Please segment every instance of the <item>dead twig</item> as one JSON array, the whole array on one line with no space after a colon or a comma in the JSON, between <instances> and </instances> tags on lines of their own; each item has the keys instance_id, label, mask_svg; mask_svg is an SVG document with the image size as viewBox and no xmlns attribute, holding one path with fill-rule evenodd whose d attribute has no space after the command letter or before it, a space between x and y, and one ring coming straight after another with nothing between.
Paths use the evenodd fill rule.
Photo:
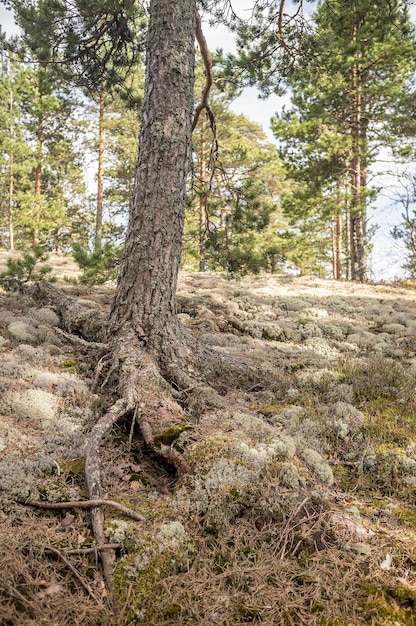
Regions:
<instances>
[{"instance_id":1,"label":"dead twig","mask_svg":"<svg viewBox=\"0 0 416 626\"><path fill-rule=\"evenodd\" d=\"M58 503L40 501L16 497L15 501L21 504L50 510L59 509L84 508L89 508L107 506L118 510L136 521L144 521L145 518L139 513L115 501L102 499L79 501L58 502Z\"/></svg>"},{"instance_id":2,"label":"dead twig","mask_svg":"<svg viewBox=\"0 0 416 626\"><path fill-rule=\"evenodd\" d=\"M114 550L122 548L124 544L118 543L107 543L109 544L95 545L89 548L83 548L66 550L66 555L80 555L95 554L102 550L110 549Z\"/></svg>"},{"instance_id":3,"label":"dead twig","mask_svg":"<svg viewBox=\"0 0 416 626\"><path fill-rule=\"evenodd\" d=\"M200 115L203 109L208 107L208 97L213 81L212 63L211 60L207 43L202 30L201 18L198 12L196 14L196 26L195 31L196 37L201 53L205 68L206 80L201 99L199 104L195 111L192 126L192 131L195 129Z\"/></svg>"},{"instance_id":4,"label":"dead twig","mask_svg":"<svg viewBox=\"0 0 416 626\"><path fill-rule=\"evenodd\" d=\"M53 554L57 556L61 559L74 575L88 594L92 598L98 603L98 600L90 587L84 580L81 575L78 571L70 562L66 557L61 550L51 546L45 546L45 551Z\"/></svg>"}]
</instances>

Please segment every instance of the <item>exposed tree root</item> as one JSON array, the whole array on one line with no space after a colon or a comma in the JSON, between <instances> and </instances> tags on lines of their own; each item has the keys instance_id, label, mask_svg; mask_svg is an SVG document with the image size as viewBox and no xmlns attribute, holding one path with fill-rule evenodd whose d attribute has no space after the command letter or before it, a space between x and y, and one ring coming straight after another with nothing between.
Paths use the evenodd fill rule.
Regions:
<instances>
[{"instance_id":1,"label":"exposed tree root","mask_svg":"<svg viewBox=\"0 0 416 626\"><path fill-rule=\"evenodd\" d=\"M119 398L95 424L88 436L85 454L85 475L94 536L98 545L102 546L100 553L104 579L114 611L118 611L113 591L113 571L116 555L115 549L105 541L103 504L110 504L103 499L100 466L100 448L103 440L117 421L127 415L131 415L139 427L145 444L160 460L174 467L179 476L191 471L187 461L165 436L167 432L186 426L189 420L176 398L186 396L191 407L197 410L224 406L224 400L211 386L201 379L202 370L211 372L214 378L221 374L229 377L230 370L236 369L241 373L241 363L232 357L228 359L217 352L204 348L191 336L187 336L179 324L173 323L163 342L152 353L144 338L129 322L112 334L107 343L108 321L99 311L92 311L75 300L66 296L53 286L45 283L38 283L31 290L32 296L53 306L60 316L66 332L75 333L82 343L84 350L89 344L102 354L97 366L94 382L94 389L110 388ZM247 362L242 366L247 369Z\"/></svg>"},{"instance_id":2,"label":"exposed tree root","mask_svg":"<svg viewBox=\"0 0 416 626\"><path fill-rule=\"evenodd\" d=\"M70 333L80 336L90 342L106 342L107 338L106 333L106 317L100 312L96 310L92 310L79 302L75 299L67 296L62 292L51 284L44 282L32 284L29 292L32 297L39 300L44 304L49 304L55 308L61 319L63 329Z\"/></svg>"},{"instance_id":3,"label":"exposed tree root","mask_svg":"<svg viewBox=\"0 0 416 626\"><path fill-rule=\"evenodd\" d=\"M100 447L103 440L117 421L128 414L132 414L140 429L145 443L156 455L174 467L179 475L190 471L189 466L180 453L162 440L156 442L155 436L173 424L186 421L184 411L173 398L171 386L165 381L155 360L146 350L142 340L133 329L126 327L109 341L108 352L100 360L94 382L96 388L100 379L104 378L101 388L110 383L117 386L115 390L119 398L95 424L88 435L85 456L85 478L89 498L88 505L91 509L91 520L94 536L98 545L105 546L100 552L104 578L108 593L114 612L118 612L113 590L113 571L116 555L115 550L106 544L103 504L108 504L103 498L100 467ZM53 306L60 316L64 327L68 332L76 333L83 343L92 342L94 346L101 349L105 346L107 321L99 312L91 310L65 295L53 286L46 283L38 283L31 290L32 296ZM193 379L184 375L180 382L195 383ZM49 506L44 508L55 508L56 505ZM135 519L144 519L138 515Z\"/></svg>"}]
</instances>

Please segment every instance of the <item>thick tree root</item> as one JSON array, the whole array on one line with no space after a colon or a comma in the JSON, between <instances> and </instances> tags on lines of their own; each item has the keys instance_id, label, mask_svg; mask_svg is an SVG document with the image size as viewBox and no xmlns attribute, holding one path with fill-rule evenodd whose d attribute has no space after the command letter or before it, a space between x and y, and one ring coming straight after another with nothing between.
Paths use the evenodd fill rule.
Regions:
<instances>
[{"instance_id":1,"label":"thick tree root","mask_svg":"<svg viewBox=\"0 0 416 626\"><path fill-rule=\"evenodd\" d=\"M173 398L171 387L161 375L160 370L154 359L144 349L141 342L131 328L127 328L115 338L112 354L115 361L119 363L118 377L119 381L118 394L127 401L127 406L134 409L134 417L139 427L144 441L151 450L160 458L173 465L179 474L190 472L190 467L180 453L170 446L155 443L155 435L164 431L173 424L186 421L186 417L183 410Z\"/></svg>"},{"instance_id":2,"label":"thick tree root","mask_svg":"<svg viewBox=\"0 0 416 626\"><path fill-rule=\"evenodd\" d=\"M116 615L119 611L113 590L113 571L116 553L112 546L107 544L104 532L103 490L101 483L100 460L100 447L104 438L119 419L128 414L132 414L140 429L144 442L160 459L168 462L180 474L190 472L189 466L181 454L169 445L164 444L162 440L155 443L155 435L169 428L172 424L187 421L183 410L172 397L172 388L161 375L159 367L155 360L146 350L142 340L131 327L124 328L106 344L107 334L107 321L98 311L92 311L47 283L37 283L31 290L32 296L53 306L60 316L66 332L75 333L80 340L81 348L85 349L89 343L102 353L106 348L106 354L100 359L94 381L94 388L102 388L112 384L119 398L98 421L88 434L85 455L85 475L94 536L98 545L105 546L100 551L103 574L110 602ZM195 384L195 380L184 374L179 383ZM95 500L98 506L92 506ZM137 519L144 519L138 515Z\"/></svg>"},{"instance_id":3,"label":"thick tree root","mask_svg":"<svg viewBox=\"0 0 416 626\"><path fill-rule=\"evenodd\" d=\"M54 307L61 319L63 329L68 332L80 336L88 341L102 343L107 341L107 324L106 317L100 312L96 310L92 310L79 302L75 299L67 296L62 292L51 284L44 282L32 284L29 290L29 295L45 304L48 304Z\"/></svg>"},{"instance_id":4,"label":"thick tree root","mask_svg":"<svg viewBox=\"0 0 416 626\"><path fill-rule=\"evenodd\" d=\"M143 337L136 330L130 322L115 331L107 343L108 322L99 312L91 310L63 294L50 284L38 283L31 291L31 295L54 307L60 316L66 332L74 333L81 338L81 348L85 350L90 342L101 358L97 366L94 388L101 390L108 387L119 398L98 421L88 435L85 456L85 475L89 500L98 504L91 507L91 523L96 543L102 547L99 552L109 599L116 615L119 610L114 596L113 581L113 571L116 555L115 549L107 545L104 528L103 491L101 483L100 462L100 448L104 438L118 420L127 415L132 415L140 430L145 444L160 460L175 468L178 475L184 475L191 470L182 454L171 445L166 436L171 430L186 428L189 419L175 398L186 398L189 407L197 414L208 407L217 408L224 406L225 399L200 378L201 371L212 373L213 383L220 375L229 377L230 370L240 371L242 367L246 370L250 365L234 358L228 359L217 352L205 349L191 337L185 335L179 324L173 324L166 334L163 345L159 344L157 351L151 352Z\"/></svg>"}]
</instances>

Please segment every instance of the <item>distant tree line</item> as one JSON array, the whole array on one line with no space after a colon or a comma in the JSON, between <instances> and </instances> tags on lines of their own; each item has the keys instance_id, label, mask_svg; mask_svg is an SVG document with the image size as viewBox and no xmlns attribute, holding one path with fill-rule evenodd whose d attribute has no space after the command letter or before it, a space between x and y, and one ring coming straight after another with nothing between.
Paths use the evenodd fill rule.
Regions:
<instances>
[{"instance_id":1,"label":"distant tree line","mask_svg":"<svg viewBox=\"0 0 416 626\"><path fill-rule=\"evenodd\" d=\"M389 149L395 159L413 159L414 120L415 36L405 1L335 0L319 2L311 21L288 22L283 43L276 40L276 30L266 28L270 7L259 2L250 22L234 21L238 54L225 57L219 52L215 57L216 82L210 96L210 113L202 112L193 135L193 168L188 180L182 262L184 269L236 273L285 270L363 281L368 280L368 251L371 244L366 212L379 193L370 177L381 148ZM110 1L98 11L79 1L76 15L49 2L33 3L16 1L12 3L25 33L11 43L3 40L0 75L0 245L11 249L42 245L45 249L67 252L75 245L76 254L85 266L96 266L99 256L119 257L132 199L144 81L142 38L148 21L145 8L130 2L119 3L116 13ZM260 126L231 111L231 104L244 83L259 85L265 95L291 88L291 106L271 120L278 147L268 142ZM408 197L405 217L392 233L410 249L414 225L408 214L414 199ZM195 94L200 94L204 79L203 63L197 60ZM403 266L410 272L415 262L406 258ZM59 25L50 16L61 9Z\"/></svg>"}]
</instances>

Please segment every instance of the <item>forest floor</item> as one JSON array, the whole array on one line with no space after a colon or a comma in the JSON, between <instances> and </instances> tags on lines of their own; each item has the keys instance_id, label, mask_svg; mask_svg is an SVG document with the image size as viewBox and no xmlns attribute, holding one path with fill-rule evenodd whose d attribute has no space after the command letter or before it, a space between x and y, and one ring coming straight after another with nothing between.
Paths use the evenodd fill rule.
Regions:
<instances>
[{"instance_id":1,"label":"forest floor","mask_svg":"<svg viewBox=\"0 0 416 626\"><path fill-rule=\"evenodd\" d=\"M61 331L57 312L21 294L0 293L0 621L3 626L124 624L226 626L249 623L269 625L416 625L416 287L412 285L364 285L280 275L228 279L218 274L181 274L178 297L181 321L206 347L256 366L218 374L217 390L226 402L206 412L194 399L181 426L162 433L163 443L182 453L192 471L179 478L173 468L151 455L130 418L117 423L102 448L102 478L106 497L140 512L144 521L135 521L106 505L106 537L118 546L114 582L122 617L115 621L109 610L87 509L45 510L23 504L26 497L46 503L76 501L86 499L83 461L86 433L114 400L104 386L92 391L96 360ZM71 258L55 256L50 259L59 287L92 309L107 310L114 286L88 287L63 280L80 275ZM0 272L9 253L1 252Z\"/></svg>"}]
</instances>

